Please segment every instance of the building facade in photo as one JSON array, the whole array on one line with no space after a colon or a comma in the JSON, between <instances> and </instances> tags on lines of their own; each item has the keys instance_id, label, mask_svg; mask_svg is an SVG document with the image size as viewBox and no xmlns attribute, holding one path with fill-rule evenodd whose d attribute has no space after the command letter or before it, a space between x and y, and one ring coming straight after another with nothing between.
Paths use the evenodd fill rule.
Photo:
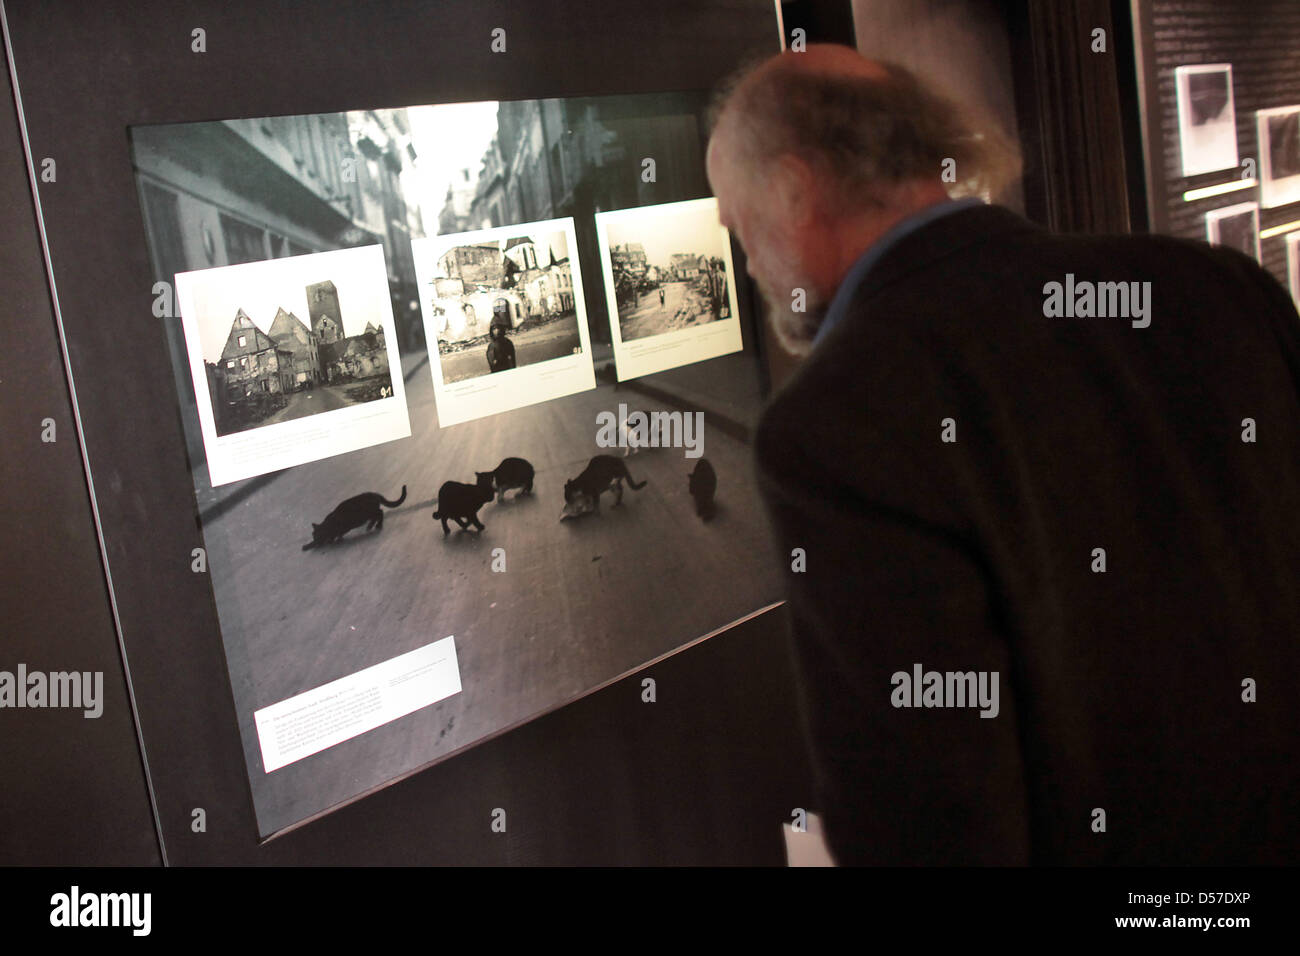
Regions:
<instances>
[{"instance_id":1,"label":"building facade in photo","mask_svg":"<svg viewBox=\"0 0 1300 956\"><path fill-rule=\"evenodd\" d=\"M295 387L308 383L314 384L320 381L319 343L315 335L296 315L280 307L267 333L279 349L290 354Z\"/></svg>"},{"instance_id":2,"label":"building facade in photo","mask_svg":"<svg viewBox=\"0 0 1300 956\"><path fill-rule=\"evenodd\" d=\"M228 402L238 402L259 393L286 393L292 390L294 356L292 351L280 348L269 336L259 330L245 312L240 308L233 322L218 363L224 382L223 399Z\"/></svg>"}]
</instances>

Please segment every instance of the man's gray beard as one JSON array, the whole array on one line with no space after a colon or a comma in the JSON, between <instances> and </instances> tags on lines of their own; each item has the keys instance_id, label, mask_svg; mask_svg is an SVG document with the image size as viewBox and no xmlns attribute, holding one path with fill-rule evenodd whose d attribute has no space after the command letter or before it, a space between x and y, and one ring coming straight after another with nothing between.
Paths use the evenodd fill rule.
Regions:
<instances>
[{"instance_id":1,"label":"man's gray beard","mask_svg":"<svg viewBox=\"0 0 1300 956\"><path fill-rule=\"evenodd\" d=\"M768 304L773 329L782 348L793 356L801 358L805 357L812 351L812 344L826 316L827 305L809 303L806 312L793 312L788 302L775 302L769 299Z\"/></svg>"}]
</instances>

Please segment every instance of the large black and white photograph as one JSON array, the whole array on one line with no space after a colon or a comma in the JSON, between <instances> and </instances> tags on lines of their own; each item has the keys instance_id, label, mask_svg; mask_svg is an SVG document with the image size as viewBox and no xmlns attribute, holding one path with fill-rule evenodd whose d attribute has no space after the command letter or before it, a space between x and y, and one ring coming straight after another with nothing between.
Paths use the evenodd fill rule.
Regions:
<instances>
[{"instance_id":1,"label":"large black and white photograph","mask_svg":"<svg viewBox=\"0 0 1300 956\"><path fill-rule=\"evenodd\" d=\"M187 343L214 486L410 435L398 357L382 245L371 246L221 267L176 274L176 294Z\"/></svg>"},{"instance_id":2,"label":"large black and white photograph","mask_svg":"<svg viewBox=\"0 0 1300 956\"><path fill-rule=\"evenodd\" d=\"M1207 239L1212 244L1233 248L1260 262L1259 224L1259 207L1257 203L1252 202L1233 205L1206 213Z\"/></svg>"},{"instance_id":3,"label":"large black and white photograph","mask_svg":"<svg viewBox=\"0 0 1300 956\"><path fill-rule=\"evenodd\" d=\"M716 199L712 198L597 214L596 218L618 378L627 379L727 354L742 347L736 304L729 234L719 221Z\"/></svg>"},{"instance_id":4,"label":"large black and white photograph","mask_svg":"<svg viewBox=\"0 0 1300 956\"><path fill-rule=\"evenodd\" d=\"M1236 124L1231 71L1231 64L1208 64L1175 68L1182 167L1182 176L1191 176L1236 167L1238 160Z\"/></svg>"},{"instance_id":5,"label":"large black and white photograph","mask_svg":"<svg viewBox=\"0 0 1300 956\"><path fill-rule=\"evenodd\" d=\"M225 483L221 450L205 441L200 419L213 417L203 363L194 375L181 325L168 326L180 414L259 833L275 834L570 701L780 600L779 576L749 461L762 394L756 352L741 350L733 289L727 289L731 317L629 342L639 348L716 328L736 335L730 354L619 383L602 283L581 284L600 267L597 214L705 198L703 93L673 93L453 104L137 127L129 131L154 279L261 262L284 290L248 299L248 282L225 283L234 300L220 302L210 361L218 362L242 308L250 324L243 347L279 337L332 334L307 289L329 281L337 292L336 334L366 342L366 306L356 304L347 269L290 274L290 263L336 250L340 260L374 246L372 297L390 302L391 322L372 322L384 335L394 393L404 397L410 436ZM293 373L287 394L314 404L331 385L330 369L276 353ZM383 398L226 435L223 442L332 421L397 399ZM730 244L687 243L666 252L697 255L694 269L662 278L701 292L699 255L721 258L731 287ZM656 182L640 177L644 156L658 158ZM495 415L479 391L510 407Z\"/></svg>"},{"instance_id":6,"label":"large black and white photograph","mask_svg":"<svg viewBox=\"0 0 1300 956\"><path fill-rule=\"evenodd\" d=\"M576 246L572 220L566 219L413 240L413 251L435 391L441 425L448 426L595 387L595 379L580 271L572 253Z\"/></svg>"},{"instance_id":7,"label":"large black and white photograph","mask_svg":"<svg viewBox=\"0 0 1300 956\"><path fill-rule=\"evenodd\" d=\"M1260 205L1267 208L1300 202L1300 105L1257 111L1257 128L1260 150Z\"/></svg>"}]
</instances>

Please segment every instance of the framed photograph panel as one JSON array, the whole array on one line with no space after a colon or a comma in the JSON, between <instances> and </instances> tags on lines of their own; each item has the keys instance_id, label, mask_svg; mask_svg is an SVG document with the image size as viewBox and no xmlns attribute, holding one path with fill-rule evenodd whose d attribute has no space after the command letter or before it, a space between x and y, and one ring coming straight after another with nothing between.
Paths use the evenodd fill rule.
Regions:
<instances>
[{"instance_id":1,"label":"framed photograph panel","mask_svg":"<svg viewBox=\"0 0 1300 956\"><path fill-rule=\"evenodd\" d=\"M1212 244L1233 248L1259 261L1261 257L1259 234L1259 207L1257 203L1252 202L1233 205L1206 213L1207 240Z\"/></svg>"},{"instance_id":2,"label":"framed photograph panel","mask_svg":"<svg viewBox=\"0 0 1300 956\"><path fill-rule=\"evenodd\" d=\"M729 354L742 348L729 233L719 222L716 198L597 214L596 220L615 361L620 381Z\"/></svg>"},{"instance_id":3,"label":"framed photograph panel","mask_svg":"<svg viewBox=\"0 0 1300 956\"><path fill-rule=\"evenodd\" d=\"M1257 130L1260 152L1260 202L1263 207L1268 208L1300 202L1300 106L1289 106L1257 111Z\"/></svg>"},{"instance_id":4,"label":"framed photograph panel","mask_svg":"<svg viewBox=\"0 0 1300 956\"><path fill-rule=\"evenodd\" d=\"M185 334L211 484L217 486L411 435L398 354L382 245L355 248L177 274L176 295Z\"/></svg>"},{"instance_id":5,"label":"framed photograph panel","mask_svg":"<svg viewBox=\"0 0 1300 956\"><path fill-rule=\"evenodd\" d=\"M174 280L180 317L165 323L193 467L192 478L259 835L276 836L359 795L549 710L780 599L775 572L755 558L726 591L684 589L671 602L659 600L666 582L703 580L724 549L757 557L766 528L743 441L759 403L756 354L745 355L729 239L705 190L700 93L402 106L136 127L129 134L149 255L162 281ZM630 313L623 329L605 319L606 300L582 276L600 263L602 230L648 249L666 309ZM645 198L639 178L604 168L605 159L650 152L666 169ZM723 491L700 519L688 477L705 456ZM642 378L711 360L716 364L691 381L649 382L615 395L616 375ZM635 426L610 436L599 424L610 419L667 423L652 444ZM588 600L607 587L621 596L617 605ZM626 481L600 502L610 473ZM719 387L729 395L723 412L708 393ZM625 206L607 225L601 207Z\"/></svg>"},{"instance_id":6,"label":"framed photograph panel","mask_svg":"<svg viewBox=\"0 0 1300 956\"><path fill-rule=\"evenodd\" d=\"M1235 167L1238 163L1237 140L1231 65L1227 63L1176 67L1175 74L1178 108L1182 176L1191 176Z\"/></svg>"},{"instance_id":7,"label":"framed photograph panel","mask_svg":"<svg viewBox=\"0 0 1300 956\"><path fill-rule=\"evenodd\" d=\"M429 362L441 428L594 388L596 384L581 273L576 256L577 242L572 218L416 239L412 243L426 342L437 344L437 361Z\"/></svg>"}]
</instances>

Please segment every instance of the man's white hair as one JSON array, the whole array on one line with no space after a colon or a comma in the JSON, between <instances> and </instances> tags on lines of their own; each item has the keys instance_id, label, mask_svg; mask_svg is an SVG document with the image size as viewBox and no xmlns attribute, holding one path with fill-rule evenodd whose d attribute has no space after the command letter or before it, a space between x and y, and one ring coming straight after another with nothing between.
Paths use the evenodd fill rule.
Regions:
<instances>
[{"instance_id":1,"label":"man's white hair","mask_svg":"<svg viewBox=\"0 0 1300 956\"><path fill-rule=\"evenodd\" d=\"M822 175L838 210L857 212L888 205L898 185L930 178L943 183L951 197L977 195L992 199L1020 176L1021 164L1017 147L990 122L969 121L959 106L933 90L904 66L880 61L882 75L806 66L801 54L784 54L776 63L749 65L723 83L710 109L711 129L724 114L735 130L738 155L753 168L785 154L800 157Z\"/></svg>"}]
</instances>

